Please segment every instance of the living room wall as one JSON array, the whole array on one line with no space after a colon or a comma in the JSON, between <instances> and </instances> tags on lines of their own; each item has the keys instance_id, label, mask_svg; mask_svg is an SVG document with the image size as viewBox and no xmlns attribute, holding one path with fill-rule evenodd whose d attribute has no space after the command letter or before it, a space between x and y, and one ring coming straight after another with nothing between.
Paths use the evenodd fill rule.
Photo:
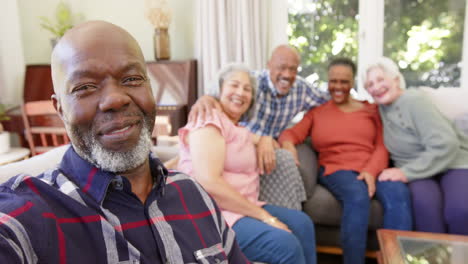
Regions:
<instances>
[{"instance_id":1,"label":"living room wall","mask_svg":"<svg viewBox=\"0 0 468 264\"><path fill-rule=\"evenodd\" d=\"M154 60L153 37L153 27L146 18L144 14L144 0L131 1L127 0L66 0L73 12L81 14L85 20L104 20L119 25L128 31L134 36L141 46L146 60ZM56 7L60 0L18 0L18 6L23 44L24 54L26 64L33 64L50 63L51 46L50 41L52 34L40 27L39 17L43 16L53 18ZM194 57L194 1L180 0L166 0L172 10L172 22L170 26L171 48L172 59L177 60L189 59Z\"/></svg>"}]
</instances>

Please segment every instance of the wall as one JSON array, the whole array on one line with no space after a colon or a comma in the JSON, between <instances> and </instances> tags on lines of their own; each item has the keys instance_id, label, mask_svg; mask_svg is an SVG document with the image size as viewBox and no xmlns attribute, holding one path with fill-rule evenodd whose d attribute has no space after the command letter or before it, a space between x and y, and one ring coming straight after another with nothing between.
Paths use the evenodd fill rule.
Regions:
<instances>
[{"instance_id":1,"label":"wall","mask_svg":"<svg viewBox=\"0 0 468 264\"><path fill-rule=\"evenodd\" d=\"M0 41L0 103L6 104L8 107L16 105L20 102L22 95L21 91L23 86L24 66L23 46L22 44L20 23L18 15L18 8L16 0L6 0L2 2L2 14L0 17L0 34L2 38Z\"/></svg>"},{"instance_id":2,"label":"wall","mask_svg":"<svg viewBox=\"0 0 468 264\"><path fill-rule=\"evenodd\" d=\"M146 18L144 14L144 0L68 0L64 2L69 4L73 12L81 14L85 20L104 20L119 25L131 33L139 43L142 49L146 60L154 60L153 37L153 27ZM50 38L52 37L51 33L41 28L39 21L39 16L53 17L58 0L18 0L18 5L24 50L25 64L34 64L49 63L51 50ZM172 10L172 22L170 27L171 47L172 59L179 60L193 58L194 54L194 1L180 0L166 0Z\"/></svg>"}]
</instances>

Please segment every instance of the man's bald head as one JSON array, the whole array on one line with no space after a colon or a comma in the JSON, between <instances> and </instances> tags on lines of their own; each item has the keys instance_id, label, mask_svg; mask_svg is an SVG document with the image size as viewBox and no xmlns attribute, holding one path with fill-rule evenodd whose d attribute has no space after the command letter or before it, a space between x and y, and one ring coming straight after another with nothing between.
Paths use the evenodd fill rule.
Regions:
<instances>
[{"instance_id":1,"label":"man's bald head","mask_svg":"<svg viewBox=\"0 0 468 264\"><path fill-rule=\"evenodd\" d=\"M293 58L297 60L298 64L300 63L300 56L296 48L293 47L289 45L284 44L276 47L273 51L271 55L270 60L274 59L278 57L287 56Z\"/></svg>"},{"instance_id":2,"label":"man's bald head","mask_svg":"<svg viewBox=\"0 0 468 264\"><path fill-rule=\"evenodd\" d=\"M296 49L288 45L280 45L274 49L270 58L267 65L270 72L270 78L277 91L280 96L286 95L292 87L295 81L297 73L297 69L299 65L300 61L300 57Z\"/></svg>"},{"instance_id":3,"label":"man's bald head","mask_svg":"<svg viewBox=\"0 0 468 264\"><path fill-rule=\"evenodd\" d=\"M74 27L66 32L66 34L62 37L53 50L51 58L51 67L55 93L59 95L63 87L62 76L68 66L76 61L77 57L83 56L88 53L101 47L101 51L95 52L114 52L111 47L127 49L134 53L144 64L144 57L140 48L137 42L127 31L120 27L111 23L103 21L88 21Z\"/></svg>"}]
</instances>

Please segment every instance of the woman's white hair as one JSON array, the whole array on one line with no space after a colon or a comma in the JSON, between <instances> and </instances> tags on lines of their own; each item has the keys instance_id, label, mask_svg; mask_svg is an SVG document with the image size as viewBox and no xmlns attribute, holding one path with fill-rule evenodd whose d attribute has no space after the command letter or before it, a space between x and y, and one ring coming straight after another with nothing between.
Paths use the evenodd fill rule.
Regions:
<instances>
[{"instance_id":1,"label":"woman's white hair","mask_svg":"<svg viewBox=\"0 0 468 264\"><path fill-rule=\"evenodd\" d=\"M215 79L211 83L209 90L209 95L213 96L219 100L221 93L221 89L224 82L232 73L239 72L244 72L248 74L250 79L250 82L252 90L252 99L249 107L242 117L246 116L248 120L253 116L255 101L256 96L257 84L256 78L251 74L251 70L244 64L235 62L232 63L229 63L223 66L218 72Z\"/></svg>"},{"instance_id":2,"label":"woman's white hair","mask_svg":"<svg viewBox=\"0 0 468 264\"><path fill-rule=\"evenodd\" d=\"M374 62L368 65L364 73L363 78L364 85L367 81L367 76L368 74L372 69L379 68L387 75L391 78L399 77L399 85L400 89L405 90L406 88L406 82L397 65L394 61L386 57L381 57Z\"/></svg>"}]
</instances>

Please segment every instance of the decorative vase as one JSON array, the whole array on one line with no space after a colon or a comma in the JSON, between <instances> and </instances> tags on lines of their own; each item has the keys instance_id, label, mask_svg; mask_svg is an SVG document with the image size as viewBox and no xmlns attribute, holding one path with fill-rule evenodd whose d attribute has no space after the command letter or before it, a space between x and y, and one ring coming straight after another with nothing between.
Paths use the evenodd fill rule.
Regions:
<instances>
[{"instance_id":1,"label":"decorative vase","mask_svg":"<svg viewBox=\"0 0 468 264\"><path fill-rule=\"evenodd\" d=\"M158 60L169 60L170 58L170 40L168 30L168 28L155 28L154 39L154 47L155 59Z\"/></svg>"},{"instance_id":2,"label":"decorative vase","mask_svg":"<svg viewBox=\"0 0 468 264\"><path fill-rule=\"evenodd\" d=\"M9 132L3 131L4 132L0 132L0 154L2 154L8 152L10 149L10 136Z\"/></svg>"}]
</instances>

